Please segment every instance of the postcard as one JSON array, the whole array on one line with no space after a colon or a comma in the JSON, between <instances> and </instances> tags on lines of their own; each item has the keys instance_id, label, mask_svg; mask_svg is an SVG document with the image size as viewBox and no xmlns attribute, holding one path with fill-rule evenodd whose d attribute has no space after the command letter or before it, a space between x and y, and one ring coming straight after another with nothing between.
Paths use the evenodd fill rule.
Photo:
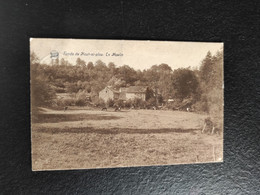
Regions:
<instances>
[{"instance_id":1,"label":"postcard","mask_svg":"<svg viewBox=\"0 0 260 195\"><path fill-rule=\"evenodd\" d=\"M224 96L223 59L223 42L185 42L163 41L109 40L38 38L37 38L30 38L31 128L31 147L32 171L53 170L86 169L186 164L199 163L223 162L223 124Z\"/></svg>"}]
</instances>

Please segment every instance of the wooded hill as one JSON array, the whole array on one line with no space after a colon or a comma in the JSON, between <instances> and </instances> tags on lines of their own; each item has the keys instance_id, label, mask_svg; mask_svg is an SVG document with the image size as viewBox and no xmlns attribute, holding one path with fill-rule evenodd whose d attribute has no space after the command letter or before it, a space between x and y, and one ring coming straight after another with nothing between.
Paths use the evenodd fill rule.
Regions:
<instances>
[{"instance_id":1,"label":"wooded hill","mask_svg":"<svg viewBox=\"0 0 260 195\"><path fill-rule=\"evenodd\" d=\"M115 88L134 86L147 86L157 94L156 98L160 97L160 103L167 101L169 99L174 99L175 104L181 104L188 100L192 105L194 111L211 113L222 112L223 92L222 86L223 84L223 52L219 51L213 56L209 51L202 61L199 68L195 69L187 68L181 68L173 70L170 66L166 64L154 65L150 68L146 70L135 70L127 65L117 66L113 63L106 64L100 60L96 61L95 63L91 62L87 63L79 58L77 59L75 64L71 64L64 59L56 60L54 65L40 64L37 56L32 52L30 57L31 65L31 79L32 107L45 106L52 106L56 93L65 93L74 94L79 100L81 96L89 95L92 102L99 102L98 93L106 86L111 86ZM84 105L85 100L81 100L79 105ZM158 101L150 101L154 103L158 103Z\"/></svg>"}]
</instances>

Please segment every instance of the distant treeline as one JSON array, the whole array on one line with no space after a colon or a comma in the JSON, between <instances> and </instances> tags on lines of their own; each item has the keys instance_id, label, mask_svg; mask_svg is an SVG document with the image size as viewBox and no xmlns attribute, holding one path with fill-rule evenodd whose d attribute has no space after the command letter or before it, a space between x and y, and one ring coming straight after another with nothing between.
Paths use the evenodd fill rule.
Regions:
<instances>
[{"instance_id":1,"label":"distant treeline","mask_svg":"<svg viewBox=\"0 0 260 195\"><path fill-rule=\"evenodd\" d=\"M141 71L133 69L127 65L117 66L113 63L106 64L100 60L96 61L95 63L91 62L87 63L79 57L74 65L63 59L57 60L50 65L44 64L40 64L37 56L32 51L31 56L31 79L32 101L32 106L46 106L50 105L56 93L89 94L92 100L98 98L98 93L106 86L112 86L116 88L131 86L147 86L155 92L164 102L169 99L173 99L177 102L189 101L195 111L206 112L215 115L220 115L218 113L222 113L223 89L222 90L223 78L223 52L219 51L213 56L209 51L202 61L200 67L196 69L186 68L181 68L173 70L170 66L166 64L154 65L149 69Z\"/></svg>"}]
</instances>

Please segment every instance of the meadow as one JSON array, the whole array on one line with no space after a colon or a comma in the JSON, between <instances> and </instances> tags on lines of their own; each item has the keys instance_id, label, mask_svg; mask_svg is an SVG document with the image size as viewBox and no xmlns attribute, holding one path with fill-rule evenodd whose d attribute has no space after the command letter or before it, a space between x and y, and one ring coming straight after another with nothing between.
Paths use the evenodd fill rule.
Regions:
<instances>
[{"instance_id":1,"label":"meadow","mask_svg":"<svg viewBox=\"0 0 260 195\"><path fill-rule=\"evenodd\" d=\"M82 169L117 167L140 166L163 165L213 162L222 162L223 158L223 135L218 135L202 134L201 131L206 115L191 112L164 110L122 110L116 113L112 108L105 111L94 109L70 107L68 110L55 110L41 107L37 114L33 113L32 116L31 136L32 140L32 170L49 170Z\"/></svg>"}]
</instances>

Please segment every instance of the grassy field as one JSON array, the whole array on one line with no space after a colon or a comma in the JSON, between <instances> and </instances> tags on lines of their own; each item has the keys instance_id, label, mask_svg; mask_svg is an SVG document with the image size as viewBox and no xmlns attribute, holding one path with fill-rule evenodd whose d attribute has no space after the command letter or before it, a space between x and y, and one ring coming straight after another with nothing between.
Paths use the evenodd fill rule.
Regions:
<instances>
[{"instance_id":1,"label":"grassy field","mask_svg":"<svg viewBox=\"0 0 260 195\"><path fill-rule=\"evenodd\" d=\"M201 130L203 126L203 120L207 116L189 112L154 110L123 110L115 113L112 109L107 111L80 109L74 109L70 108L66 111L56 110L41 108L40 114L32 116L32 170L76 169L89 168L120 167L125 166L159 165L210 162L220 162L223 158L223 135L215 135L201 134Z\"/></svg>"}]
</instances>

